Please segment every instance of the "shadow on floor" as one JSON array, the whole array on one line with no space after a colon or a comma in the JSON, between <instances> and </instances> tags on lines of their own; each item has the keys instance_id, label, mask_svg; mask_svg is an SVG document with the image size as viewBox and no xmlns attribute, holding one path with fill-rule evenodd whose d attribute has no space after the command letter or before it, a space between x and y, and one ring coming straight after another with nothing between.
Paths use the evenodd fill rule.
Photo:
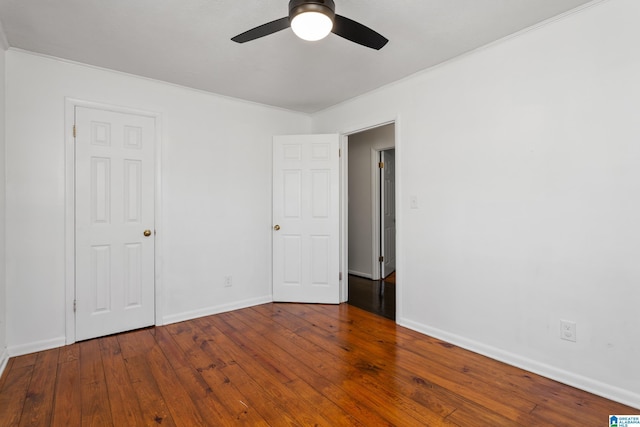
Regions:
<instances>
[{"instance_id":1,"label":"shadow on floor","mask_svg":"<svg viewBox=\"0 0 640 427\"><path fill-rule=\"evenodd\" d=\"M392 276L384 280L371 280L351 275L348 276L348 287L349 297L348 304L349 304L389 319L395 320L396 309L395 286L395 273Z\"/></svg>"}]
</instances>

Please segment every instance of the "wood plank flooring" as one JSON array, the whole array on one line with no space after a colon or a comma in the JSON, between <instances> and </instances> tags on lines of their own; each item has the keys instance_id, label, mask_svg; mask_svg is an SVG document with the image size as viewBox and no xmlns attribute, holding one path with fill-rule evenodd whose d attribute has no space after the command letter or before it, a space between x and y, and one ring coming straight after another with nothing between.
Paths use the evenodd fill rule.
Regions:
<instances>
[{"instance_id":1,"label":"wood plank flooring","mask_svg":"<svg viewBox=\"0 0 640 427\"><path fill-rule=\"evenodd\" d=\"M0 426L371 426L452 426L607 426L608 414L634 414L640 411L555 382L406 329L389 320L346 304L335 306L273 303L157 328L149 328L10 359L0 382Z\"/></svg>"},{"instance_id":2,"label":"wood plank flooring","mask_svg":"<svg viewBox=\"0 0 640 427\"><path fill-rule=\"evenodd\" d=\"M395 274L392 282L388 277L382 280L372 280L352 275L348 275L348 294L349 298L348 303L364 310L390 319L395 321L396 309L396 299Z\"/></svg>"}]
</instances>

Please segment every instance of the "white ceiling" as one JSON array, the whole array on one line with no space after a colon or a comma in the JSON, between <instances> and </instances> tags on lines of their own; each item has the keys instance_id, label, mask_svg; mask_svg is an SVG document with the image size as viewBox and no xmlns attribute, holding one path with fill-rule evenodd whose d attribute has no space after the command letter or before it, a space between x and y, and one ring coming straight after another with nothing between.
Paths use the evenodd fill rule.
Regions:
<instances>
[{"instance_id":1,"label":"white ceiling","mask_svg":"<svg viewBox=\"0 0 640 427\"><path fill-rule=\"evenodd\" d=\"M0 19L10 46L57 57L130 73L246 100L309 113L326 108L452 58L589 2L591 0L336 0L336 13L360 22L379 32L391 41L378 52L353 43L332 34L320 42L305 42L297 38L290 29L244 44L233 43L230 38L253 27L287 15L288 0L0 0Z\"/></svg>"}]
</instances>

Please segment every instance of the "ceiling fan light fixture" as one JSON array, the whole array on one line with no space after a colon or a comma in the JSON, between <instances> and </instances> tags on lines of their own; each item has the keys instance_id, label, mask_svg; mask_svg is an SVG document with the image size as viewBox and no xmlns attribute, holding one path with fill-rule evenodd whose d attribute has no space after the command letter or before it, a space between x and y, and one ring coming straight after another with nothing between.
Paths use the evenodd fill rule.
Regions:
<instances>
[{"instance_id":1,"label":"ceiling fan light fixture","mask_svg":"<svg viewBox=\"0 0 640 427\"><path fill-rule=\"evenodd\" d=\"M291 0L289 4L289 17L292 30L299 38L309 41L315 41L323 39L332 31L335 17L335 5L333 0Z\"/></svg>"},{"instance_id":2,"label":"ceiling fan light fixture","mask_svg":"<svg viewBox=\"0 0 640 427\"><path fill-rule=\"evenodd\" d=\"M326 15L320 12L305 12L295 16L291 22L291 27L294 33L301 39L309 41L317 41L326 37L331 31L333 27L333 21Z\"/></svg>"},{"instance_id":3,"label":"ceiling fan light fixture","mask_svg":"<svg viewBox=\"0 0 640 427\"><path fill-rule=\"evenodd\" d=\"M388 39L365 25L335 13L335 5L334 0L289 0L289 15L260 25L231 38L235 43L245 43L283 30L291 27L296 35L302 39L313 41L322 39L331 32L347 40L372 49L379 50L387 44Z\"/></svg>"}]
</instances>

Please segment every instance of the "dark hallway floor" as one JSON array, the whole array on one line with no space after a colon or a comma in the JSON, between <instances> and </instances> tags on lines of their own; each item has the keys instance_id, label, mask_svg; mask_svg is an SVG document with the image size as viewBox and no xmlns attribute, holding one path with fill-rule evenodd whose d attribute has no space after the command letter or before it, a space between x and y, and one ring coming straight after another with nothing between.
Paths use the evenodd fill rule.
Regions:
<instances>
[{"instance_id":1,"label":"dark hallway floor","mask_svg":"<svg viewBox=\"0 0 640 427\"><path fill-rule=\"evenodd\" d=\"M394 281L372 280L356 276L348 275L348 289L349 295L348 304L353 305L357 307L390 319L395 320L396 309L395 286Z\"/></svg>"}]
</instances>

